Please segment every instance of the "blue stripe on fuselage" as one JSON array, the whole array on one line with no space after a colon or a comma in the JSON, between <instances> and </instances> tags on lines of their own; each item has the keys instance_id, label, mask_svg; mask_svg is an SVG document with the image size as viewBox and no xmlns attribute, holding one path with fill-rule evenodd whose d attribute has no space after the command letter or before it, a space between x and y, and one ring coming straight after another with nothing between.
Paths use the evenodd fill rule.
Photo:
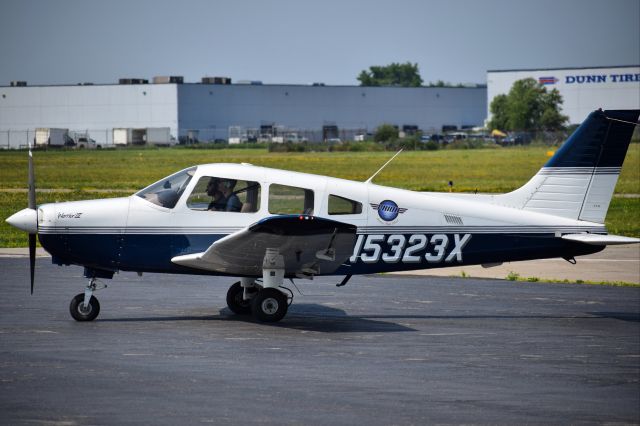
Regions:
<instances>
[{"instance_id":1,"label":"blue stripe on fuselage","mask_svg":"<svg viewBox=\"0 0 640 426\"><path fill-rule=\"evenodd\" d=\"M422 269L545 258L568 257L594 253L602 250L605 246L591 246L558 238L554 233L521 233L515 234L503 233L483 234L380 234L378 239L372 239L379 247L378 259L372 245L365 249L365 240L370 234L361 235L363 239L353 263L347 262L331 275L352 274L363 274ZM55 263L66 264L75 264L95 269L111 271L129 271L218 275L222 274L183 267L172 263L171 258L180 255L202 252L225 234L204 235L168 234L135 235L119 234L50 234L39 235L42 246L53 256ZM442 243L441 235L446 235L447 244L442 247L443 253L439 260L437 246ZM405 241L401 249L398 240L389 237L402 235ZM457 244L462 246L459 256L453 252ZM422 240L426 241L424 246L417 247ZM464 235L470 236L465 240Z\"/></svg>"}]
</instances>

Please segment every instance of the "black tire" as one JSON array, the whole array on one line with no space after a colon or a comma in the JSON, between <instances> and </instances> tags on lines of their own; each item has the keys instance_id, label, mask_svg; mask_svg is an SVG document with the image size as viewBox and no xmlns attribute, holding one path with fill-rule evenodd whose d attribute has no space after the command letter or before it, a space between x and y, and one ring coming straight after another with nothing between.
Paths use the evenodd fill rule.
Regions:
<instances>
[{"instance_id":1,"label":"black tire","mask_svg":"<svg viewBox=\"0 0 640 426\"><path fill-rule=\"evenodd\" d=\"M84 297L84 293L76 295L71 301L70 306L70 313L73 318L77 321L91 321L95 319L98 315L100 311L100 305L96 297L91 296L89 303L85 311L83 308Z\"/></svg>"},{"instance_id":2,"label":"black tire","mask_svg":"<svg viewBox=\"0 0 640 426\"><path fill-rule=\"evenodd\" d=\"M243 300L244 289L239 282L235 282L229 289L226 297L227 305L231 311L237 314L242 315L247 315L251 313L251 300Z\"/></svg>"},{"instance_id":3,"label":"black tire","mask_svg":"<svg viewBox=\"0 0 640 426\"><path fill-rule=\"evenodd\" d=\"M258 321L265 322L276 322L282 319L286 315L288 308L288 301L286 296L280 291L274 288L266 288L259 291L257 295L251 300L251 306L253 315Z\"/></svg>"}]
</instances>

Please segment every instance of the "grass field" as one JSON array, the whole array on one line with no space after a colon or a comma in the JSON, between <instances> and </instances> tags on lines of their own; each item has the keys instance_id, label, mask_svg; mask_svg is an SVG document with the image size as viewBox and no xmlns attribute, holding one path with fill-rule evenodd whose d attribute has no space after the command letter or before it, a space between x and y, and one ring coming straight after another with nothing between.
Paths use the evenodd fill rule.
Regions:
<instances>
[{"instance_id":1,"label":"grass field","mask_svg":"<svg viewBox=\"0 0 640 426\"><path fill-rule=\"evenodd\" d=\"M388 152L357 153L353 152L309 153L270 153L262 149L191 150L192 149L139 149L88 151L39 151L34 153L39 204L47 202L111 197L127 195L161 178L190 165L217 162L247 162L257 165L326 175L360 181L364 181L380 167L392 154ZM549 148L541 146L467 150L414 151L402 153L373 181L378 184L422 191L448 191L448 181L454 181L454 192L475 191L493 193L508 192L524 184L547 161ZM15 192L26 188L27 172L27 154L23 151L0 151L0 218L4 219L14 212L26 206L26 192ZM631 236L640 236L640 198L614 198L606 221L610 232ZM631 144L617 187L616 194L640 194L640 144ZM26 246L26 235L10 227L3 220L0 224L0 247Z\"/></svg>"}]
</instances>

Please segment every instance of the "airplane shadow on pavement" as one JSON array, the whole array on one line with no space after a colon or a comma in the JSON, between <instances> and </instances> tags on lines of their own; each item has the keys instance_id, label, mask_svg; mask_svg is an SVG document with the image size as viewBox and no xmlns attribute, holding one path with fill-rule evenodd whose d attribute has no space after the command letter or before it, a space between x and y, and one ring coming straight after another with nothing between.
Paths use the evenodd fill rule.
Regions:
<instances>
[{"instance_id":1,"label":"airplane shadow on pavement","mask_svg":"<svg viewBox=\"0 0 640 426\"><path fill-rule=\"evenodd\" d=\"M377 333L392 332L409 332L418 330L394 321L420 320L459 319L580 319L590 320L606 318L634 322L640 322L640 314L633 312L589 312L582 315L569 315L564 316L550 315L503 315L402 315L348 315L344 310L317 304L298 304L292 305L285 320L275 323L264 323L257 321L250 315L235 315L227 307L220 309L217 315L195 313L182 315L97 319L96 322L136 322L225 321L240 322L257 326L329 333L373 332Z\"/></svg>"},{"instance_id":2,"label":"airplane shadow on pavement","mask_svg":"<svg viewBox=\"0 0 640 426\"><path fill-rule=\"evenodd\" d=\"M194 314L145 317L96 319L96 322L164 322L187 321L227 321L242 322L263 327L268 327L332 333L369 332L404 332L417 330L396 323L376 320L358 316L347 315L343 310L316 304L296 304L291 306L286 319L276 323L262 323L255 320L249 315L237 315L233 313L226 307L220 310L218 315L205 315Z\"/></svg>"}]
</instances>

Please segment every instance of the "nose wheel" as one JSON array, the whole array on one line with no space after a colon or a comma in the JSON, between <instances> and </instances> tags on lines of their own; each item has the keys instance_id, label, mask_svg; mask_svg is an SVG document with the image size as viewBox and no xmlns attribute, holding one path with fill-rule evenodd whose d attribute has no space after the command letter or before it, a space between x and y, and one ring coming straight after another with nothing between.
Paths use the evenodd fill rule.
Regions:
<instances>
[{"instance_id":1,"label":"nose wheel","mask_svg":"<svg viewBox=\"0 0 640 426\"><path fill-rule=\"evenodd\" d=\"M93 294L93 292L99 289L106 288L107 286L98 282L97 278L92 278L85 289L85 292L77 295L72 299L69 307L71 316L77 321L83 322L88 321L93 321L98 315L100 311L100 305L97 299Z\"/></svg>"},{"instance_id":2,"label":"nose wheel","mask_svg":"<svg viewBox=\"0 0 640 426\"><path fill-rule=\"evenodd\" d=\"M85 293L80 293L74 297L71 301L70 306L70 313L73 318L77 321L81 322L94 320L98 315L100 311L100 305L96 297L92 296L90 297L89 302L85 307L84 301L85 297Z\"/></svg>"}]
</instances>

